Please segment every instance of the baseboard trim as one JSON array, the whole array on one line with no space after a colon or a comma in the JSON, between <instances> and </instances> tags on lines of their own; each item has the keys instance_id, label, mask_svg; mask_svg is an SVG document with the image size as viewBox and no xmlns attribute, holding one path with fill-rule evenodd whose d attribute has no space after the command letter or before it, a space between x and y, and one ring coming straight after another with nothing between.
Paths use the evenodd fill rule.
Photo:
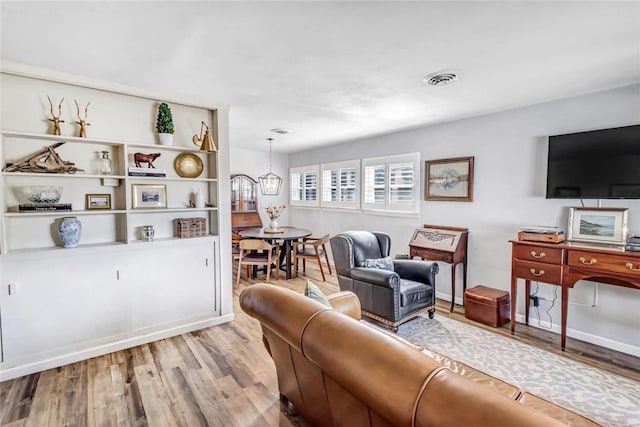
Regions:
<instances>
[{"instance_id":1,"label":"baseboard trim","mask_svg":"<svg viewBox=\"0 0 640 427\"><path fill-rule=\"evenodd\" d=\"M640 347L591 334L578 330L567 328L567 336L576 339L637 357L640 357ZM560 325L555 324L551 324L547 321L541 320L538 326L538 319L530 316L529 326L553 332L560 335ZM442 300L451 302L451 294L436 292L436 297ZM525 316L522 314L516 314L516 322L525 324ZM463 297L455 297L455 303L459 305L463 305Z\"/></svg>"},{"instance_id":2,"label":"baseboard trim","mask_svg":"<svg viewBox=\"0 0 640 427\"><path fill-rule=\"evenodd\" d=\"M640 357L640 347L598 336L578 330L567 328L567 336L576 339L603 347L607 348L637 357ZM529 326L553 332L560 335L560 325L555 324L551 324L547 321L540 321L540 326L538 323L538 319L530 316L529 321ZM524 324L525 322L525 316L522 314L516 314L516 322Z\"/></svg>"},{"instance_id":3,"label":"baseboard trim","mask_svg":"<svg viewBox=\"0 0 640 427\"><path fill-rule=\"evenodd\" d=\"M90 358L133 347L162 339L229 322L234 320L235 314L231 313L226 315L210 318L199 319L190 323L175 325L168 325L162 329L137 331L136 336L118 338L110 337L109 342L97 343L81 350L71 350L35 361L23 359L0 363L0 382L73 363Z\"/></svg>"}]
</instances>

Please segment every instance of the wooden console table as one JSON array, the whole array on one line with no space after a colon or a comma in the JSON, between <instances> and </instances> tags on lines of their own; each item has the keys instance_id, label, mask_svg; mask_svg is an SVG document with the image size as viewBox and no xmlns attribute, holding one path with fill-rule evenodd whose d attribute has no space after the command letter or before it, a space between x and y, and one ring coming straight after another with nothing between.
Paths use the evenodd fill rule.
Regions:
<instances>
[{"instance_id":1,"label":"wooden console table","mask_svg":"<svg viewBox=\"0 0 640 427\"><path fill-rule=\"evenodd\" d=\"M511 308L511 333L515 334L515 322L517 295L517 278L525 279L525 319L527 325L529 318L529 298L531 280L561 286L561 349L565 351L568 298L568 290L574 286L579 280L587 280L631 288L640 288L640 252L627 251L622 247L597 246L573 242L556 244L518 240L512 240Z\"/></svg>"},{"instance_id":2,"label":"wooden console table","mask_svg":"<svg viewBox=\"0 0 640 427\"><path fill-rule=\"evenodd\" d=\"M450 312L453 311L455 303L455 276L456 266L461 263L463 264L463 296L467 286L467 252L468 228L449 227L429 225L425 224L423 229L417 229L414 234L410 243L410 258L417 257L429 260L446 262L451 264L452 292Z\"/></svg>"}]
</instances>

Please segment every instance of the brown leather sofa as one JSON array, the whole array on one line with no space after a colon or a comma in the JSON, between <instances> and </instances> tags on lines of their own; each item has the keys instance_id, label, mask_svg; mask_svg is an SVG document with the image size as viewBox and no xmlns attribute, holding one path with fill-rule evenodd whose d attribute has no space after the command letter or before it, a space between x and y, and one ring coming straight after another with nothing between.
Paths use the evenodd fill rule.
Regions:
<instances>
[{"instance_id":1,"label":"brown leather sofa","mask_svg":"<svg viewBox=\"0 0 640 427\"><path fill-rule=\"evenodd\" d=\"M333 309L290 290L267 284L256 284L244 290L239 298L242 309L261 323L264 343L275 363L280 395L286 399L314 426L461 426L524 427L531 426L598 425L585 418L527 393L523 404L516 400L523 395L517 388L445 357L416 348L360 322L360 306L358 298L352 292L342 292L329 296Z\"/></svg>"}]
</instances>

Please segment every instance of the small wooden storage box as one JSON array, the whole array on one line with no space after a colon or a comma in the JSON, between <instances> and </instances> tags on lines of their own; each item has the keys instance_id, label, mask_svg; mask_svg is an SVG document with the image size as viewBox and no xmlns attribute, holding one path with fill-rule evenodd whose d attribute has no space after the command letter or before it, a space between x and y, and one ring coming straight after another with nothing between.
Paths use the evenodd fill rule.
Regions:
<instances>
[{"instance_id":1,"label":"small wooden storage box","mask_svg":"<svg viewBox=\"0 0 640 427\"><path fill-rule=\"evenodd\" d=\"M508 322L509 320L510 301L508 292L480 285L466 290L464 295L465 309L465 317L472 320L494 327L499 327Z\"/></svg>"},{"instance_id":2,"label":"small wooden storage box","mask_svg":"<svg viewBox=\"0 0 640 427\"><path fill-rule=\"evenodd\" d=\"M180 238L202 237L206 235L206 218L200 217L195 217L193 218L180 218L176 219L177 236Z\"/></svg>"}]
</instances>

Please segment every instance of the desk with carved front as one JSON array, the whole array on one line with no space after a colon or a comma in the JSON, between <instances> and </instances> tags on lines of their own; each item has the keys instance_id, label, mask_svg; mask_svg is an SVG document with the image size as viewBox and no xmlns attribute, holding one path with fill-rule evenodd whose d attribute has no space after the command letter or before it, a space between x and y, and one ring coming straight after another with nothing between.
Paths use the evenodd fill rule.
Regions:
<instances>
[{"instance_id":1,"label":"desk with carved front","mask_svg":"<svg viewBox=\"0 0 640 427\"><path fill-rule=\"evenodd\" d=\"M561 286L561 349L565 351L568 304L568 290L574 286L579 280L589 280L619 286L631 288L640 288L640 252L627 251L622 247L598 246L570 242L558 244L518 240L512 240L511 309L511 333L515 334L515 320L517 297L517 282L519 278L525 280L525 320L528 325L530 287L531 281L538 281L554 285Z\"/></svg>"},{"instance_id":2,"label":"desk with carved front","mask_svg":"<svg viewBox=\"0 0 640 427\"><path fill-rule=\"evenodd\" d=\"M467 286L467 251L468 229L466 228L437 226L424 224L424 228L416 229L410 243L410 258L417 257L428 260L445 262L451 264L452 291L450 312L454 311L455 299L456 267L460 262L463 266L463 296Z\"/></svg>"}]
</instances>

